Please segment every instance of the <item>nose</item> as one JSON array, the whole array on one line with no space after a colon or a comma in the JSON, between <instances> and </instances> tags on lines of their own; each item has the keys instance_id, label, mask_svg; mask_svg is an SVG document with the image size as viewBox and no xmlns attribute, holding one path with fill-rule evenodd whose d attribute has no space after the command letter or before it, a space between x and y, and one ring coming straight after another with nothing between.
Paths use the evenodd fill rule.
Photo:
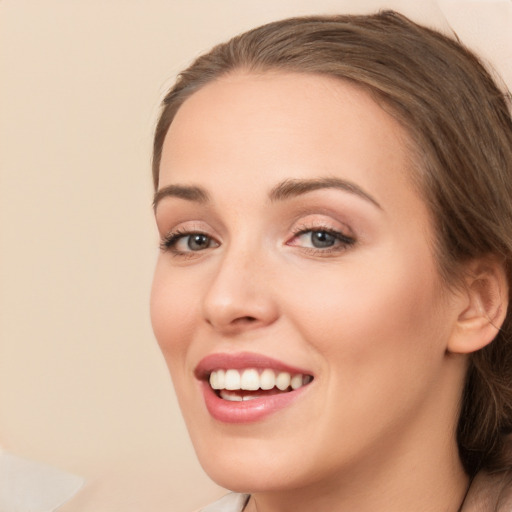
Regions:
<instances>
[{"instance_id":1,"label":"nose","mask_svg":"<svg viewBox=\"0 0 512 512\"><path fill-rule=\"evenodd\" d=\"M203 302L203 311L205 321L218 332L224 335L232 335L270 325L278 318L279 313L273 290L270 267L265 264L263 255L244 249L231 248L220 260Z\"/></svg>"}]
</instances>

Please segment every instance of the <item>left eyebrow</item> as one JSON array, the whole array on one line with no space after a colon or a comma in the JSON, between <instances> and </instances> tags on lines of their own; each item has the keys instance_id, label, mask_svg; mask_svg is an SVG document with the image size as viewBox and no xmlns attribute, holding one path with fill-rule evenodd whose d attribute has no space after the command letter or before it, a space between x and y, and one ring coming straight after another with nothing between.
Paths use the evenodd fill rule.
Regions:
<instances>
[{"instance_id":1,"label":"left eyebrow","mask_svg":"<svg viewBox=\"0 0 512 512\"><path fill-rule=\"evenodd\" d=\"M331 178L304 179L288 179L273 187L268 196L272 202L279 201L298 196L320 189L339 189L356 195L370 202L378 208L382 210L381 205L369 194L357 185L349 181L338 178Z\"/></svg>"}]
</instances>

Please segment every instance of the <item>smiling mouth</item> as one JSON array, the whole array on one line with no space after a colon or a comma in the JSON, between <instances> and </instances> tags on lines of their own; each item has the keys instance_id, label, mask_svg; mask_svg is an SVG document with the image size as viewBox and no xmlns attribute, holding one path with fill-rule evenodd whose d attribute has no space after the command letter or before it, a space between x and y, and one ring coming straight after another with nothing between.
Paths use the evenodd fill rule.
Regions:
<instances>
[{"instance_id":1,"label":"smiling mouth","mask_svg":"<svg viewBox=\"0 0 512 512\"><path fill-rule=\"evenodd\" d=\"M246 401L269 396L288 393L307 385L313 380L313 376L306 374L294 374L283 371L276 371L270 368L260 369L250 368L245 370L229 369L218 369L211 372L208 379L211 388L219 398L229 401Z\"/></svg>"}]
</instances>

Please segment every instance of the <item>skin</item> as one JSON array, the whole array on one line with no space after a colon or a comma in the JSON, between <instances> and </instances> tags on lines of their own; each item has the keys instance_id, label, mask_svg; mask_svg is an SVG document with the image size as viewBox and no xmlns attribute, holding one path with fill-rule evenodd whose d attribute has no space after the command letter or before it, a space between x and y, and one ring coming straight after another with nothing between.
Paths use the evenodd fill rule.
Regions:
<instances>
[{"instance_id":1,"label":"skin","mask_svg":"<svg viewBox=\"0 0 512 512\"><path fill-rule=\"evenodd\" d=\"M456 511L467 488L467 479L459 461L454 433L467 357L450 353L449 347L455 336L460 343L459 322L468 297L444 287L437 270L431 242L435 233L428 210L411 181L406 132L364 92L350 84L326 77L280 73L250 74L238 72L203 87L185 102L173 121L164 144L160 175L160 191L171 185L202 186L210 201L164 195L156 206L156 222L162 239L178 229L183 236L176 245L161 251L156 267L151 303L153 328L171 373L178 397L196 452L207 473L223 487L253 494L247 511L274 512L317 510L397 511ZM251 424L227 424L213 419L206 409L193 368L210 353L243 351L263 354L308 370L315 378L298 400L281 411ZM357 186L361 193L335 188L325 188L271 200L268 193L286 180L335 178ZM354 240L350 244L336 242L329 249L312 247L311 231L334 230ZM203 232L213 242L202 250L190 250L186 232Z\"/></svg>"}]
</instances>

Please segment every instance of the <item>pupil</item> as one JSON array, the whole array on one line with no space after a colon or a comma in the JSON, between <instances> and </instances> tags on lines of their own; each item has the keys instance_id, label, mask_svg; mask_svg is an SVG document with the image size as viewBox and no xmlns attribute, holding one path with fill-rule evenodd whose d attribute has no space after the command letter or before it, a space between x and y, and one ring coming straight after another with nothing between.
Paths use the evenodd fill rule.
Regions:
<instances>
[{"instance_id":1,"label":"pupil","mask_svg":"<svg viewBox=\"0 0 512 512\"><path fill-rule=\"evenodd\" d=\"M312 245L317 248L331 247L335 242L335 237L331 234L324 231L316 231L312 233Z\"/></svg>"},{"instance_id":2,"label":"pupil","mask_svg":"<svg viewBox=\"0 0 512 512\"><path fill-rule=\"evenodd\" d=\"M209 240L207 236L203 234L194 234L196 235L191 235L188 242L188 245L191 250L197 250L202 249L208 246Z\"/></svg>"}]
</instances>

